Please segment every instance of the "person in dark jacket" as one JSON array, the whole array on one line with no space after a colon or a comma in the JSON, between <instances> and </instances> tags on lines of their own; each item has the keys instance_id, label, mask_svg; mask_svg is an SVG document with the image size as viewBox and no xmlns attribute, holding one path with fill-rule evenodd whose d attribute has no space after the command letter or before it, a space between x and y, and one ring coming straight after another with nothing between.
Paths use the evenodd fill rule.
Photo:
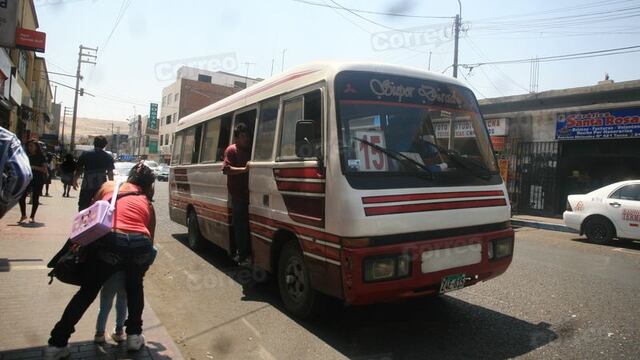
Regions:
<instances>
[{"instance_id":1,"label":"person in dark jacket","mask_svg":"<svg viewBox=\"0 0 640 360\"><path fill-rule=\"evenodd\" d=\"M39 198L42 191L42 188L48 176L47 162L41 148L36 140L29 140L26 144L26 149L33 175L33 178L27 191L26 190L20 199L19 204L21 212L21 218L18 222L18 224L24 224L27 222L26 207L26 198L30 192L31 196L32 207L29 219L29 223L35 223L35 217L39 204Z\"/></svg>"},{"instance_id":2,"label":"person in dark jacket","mask_svg":"<svg viewBox=\"0 0 640 360\"><path fill-rule=\"evenodd\" d=\"M78 189L78 180L81 174L84 174L78 201L79 211L83 210L90 206L92 198L105 181L109 180L113 180L114 160L104 149L107 144L107 139L103 136L96 136L94 140L94 150L85 152L79 157L73 183L74 190Z\"/></svg>"}]
</instances>

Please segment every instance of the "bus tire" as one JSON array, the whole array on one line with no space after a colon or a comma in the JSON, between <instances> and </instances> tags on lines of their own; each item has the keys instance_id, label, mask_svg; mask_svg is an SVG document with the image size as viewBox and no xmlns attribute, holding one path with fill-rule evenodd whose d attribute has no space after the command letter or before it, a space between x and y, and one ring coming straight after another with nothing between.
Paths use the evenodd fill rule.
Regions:
<instances>
[{"instance_id":1,"label":"bus tire","mask_svg":"<svg viewBox=\"0 0 640 360\"><path fill-rule=\"evenodd\" d=\"M283 247L281 251L278 263L278 284L280 295L286 309L296 317L303 319L312 317L318 313L320 307L321 295L311 287L310 275L304 260L303 254L299 249L295 241L289 241Z\"/></svg>"},{"instance_id":2,"label":"bus tire","mask_svg":"<svg viewBox=\"0 0 640 360\"><path fill-rule=\"evenodd\" d=\"M199 228L196 212L192 210L189 213L187 221L188 237L187 235L188 244L189 248L194 251L199 250L202 246L202 237Z\"/></svg>"},{"instance_id":3,"label":"bus tire","mask_svg":"<svg viewBox=\"0 0 640 360\"><path fill-rule=\"evenodd\" d=\"M585 234L590 242L596 244L606 244L610 242L614 235L614 228L610 221L603 217L594 217L589 219L585 225Z\"/></svg>"}]
</instances>

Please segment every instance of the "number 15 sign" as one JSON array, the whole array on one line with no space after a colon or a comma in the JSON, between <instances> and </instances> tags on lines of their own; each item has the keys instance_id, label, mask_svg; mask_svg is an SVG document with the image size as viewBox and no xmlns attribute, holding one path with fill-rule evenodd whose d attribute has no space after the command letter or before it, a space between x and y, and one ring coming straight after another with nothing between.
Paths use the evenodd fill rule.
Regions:
<instances>
[{"instance_id":1,"label":"number 15 sign","mask_svg":"<svg viewBox=\"0 0 640 360\"><path fill-rule=\"evenodd\" d=\"M364 142L354 140L352 145L359 161L359 171L387 171L388 169L387 161L384 153L367 144L366 141L384 148L386 146L385 141L385 136L383 131L378 131L372 130L370 131L356 131L355 135L358 139L362 139Z\"/></svg>"}]
</instances>

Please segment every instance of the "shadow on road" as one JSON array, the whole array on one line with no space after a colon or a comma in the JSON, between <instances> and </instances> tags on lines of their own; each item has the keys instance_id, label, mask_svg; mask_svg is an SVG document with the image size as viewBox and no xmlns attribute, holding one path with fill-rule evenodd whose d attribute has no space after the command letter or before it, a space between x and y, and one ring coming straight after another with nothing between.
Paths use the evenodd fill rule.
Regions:
<instances>
[{"instance_id":1,"label":"shadow on road","mask_svg":"<svg viewBox=\"0 0 640 360\"><path fill-rule=\"evenodd\" d=\"M549 323L533 324L496 311L448 296L420 299L391 304L380 304L365 306L344 307L337 301L330 301L319 320L309 321L294 320L327 344L347 357L355 359L381 359L470 358L505 359L522 355L556 340L559 336L549 328ZM207 244L197 255L244 287L244 300L259 301L269 304L289 316L282 306L275 281L271 279L264 281L247 280L242 274L248 270L239 267L229 259L225 251L212 244ZM174 238L187 247L187 239L185 234L173 234ZM214 328L203 330L208 333Z\"/></svg>"},{"instance_id":2,"label":"shadow on road","mask_svg":"<svg viewBox=\"0 0 640 360\"><path fill-rule=\"evenodd\" d=\"M627 239L615 239L606 244L602 244L602 246L612 247L617 248L621 248L633 250L640 250L640 241L636 241ZM585 238L575 238L571 241L578 242L588 244L593 244Z\"/></svg>"},{"instance_id":3,"label":"shadow on road","mask_svg":"<svg viewBox=\"0 0 640 360\"><path fill-rule=\"evenodd\" d=\"M99 360L129 359L133 360L138 359L172 360L171 358L163 354L166 349L163 345L155 342L147 342L146 347L136 352L128 352L125 343L117 344L111 343L107 343L99 345L89 341L70 343L68 344L71 355L66 359L101 359ZM37 347L4 351L0 352L0 358L5 359L22 359L26 360L37 359L44 359L44 347Z\"/></svg>"}]
</instances>

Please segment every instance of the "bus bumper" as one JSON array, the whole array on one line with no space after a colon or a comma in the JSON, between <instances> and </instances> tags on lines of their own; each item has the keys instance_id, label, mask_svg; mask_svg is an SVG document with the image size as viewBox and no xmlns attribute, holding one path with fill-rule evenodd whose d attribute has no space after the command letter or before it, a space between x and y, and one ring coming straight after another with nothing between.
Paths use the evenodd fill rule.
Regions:
<instances>
[{"instance_id":1,"label":"bus bumper","mask_svg":"<svg viewBox=\"0 0 640 360\"><path fill-rule=\"evenodd\" d=\"M495 277L505 272L512 260L512 254L498 259L489 259L489 244L500 239L510 239L513 245L514 233L512 228L486 233L375 247L357 248L343 248L342 254L344 295L346 303L356 305L396 301L412 298L439 294L443 279L451 275L464 274L465 279L464 286L469 286ZM374 281L365 281L365 264L372 259L377 259L402 255L411 260L409 265L410 273L402 278Z\"/></svg>"}]
</instances>

